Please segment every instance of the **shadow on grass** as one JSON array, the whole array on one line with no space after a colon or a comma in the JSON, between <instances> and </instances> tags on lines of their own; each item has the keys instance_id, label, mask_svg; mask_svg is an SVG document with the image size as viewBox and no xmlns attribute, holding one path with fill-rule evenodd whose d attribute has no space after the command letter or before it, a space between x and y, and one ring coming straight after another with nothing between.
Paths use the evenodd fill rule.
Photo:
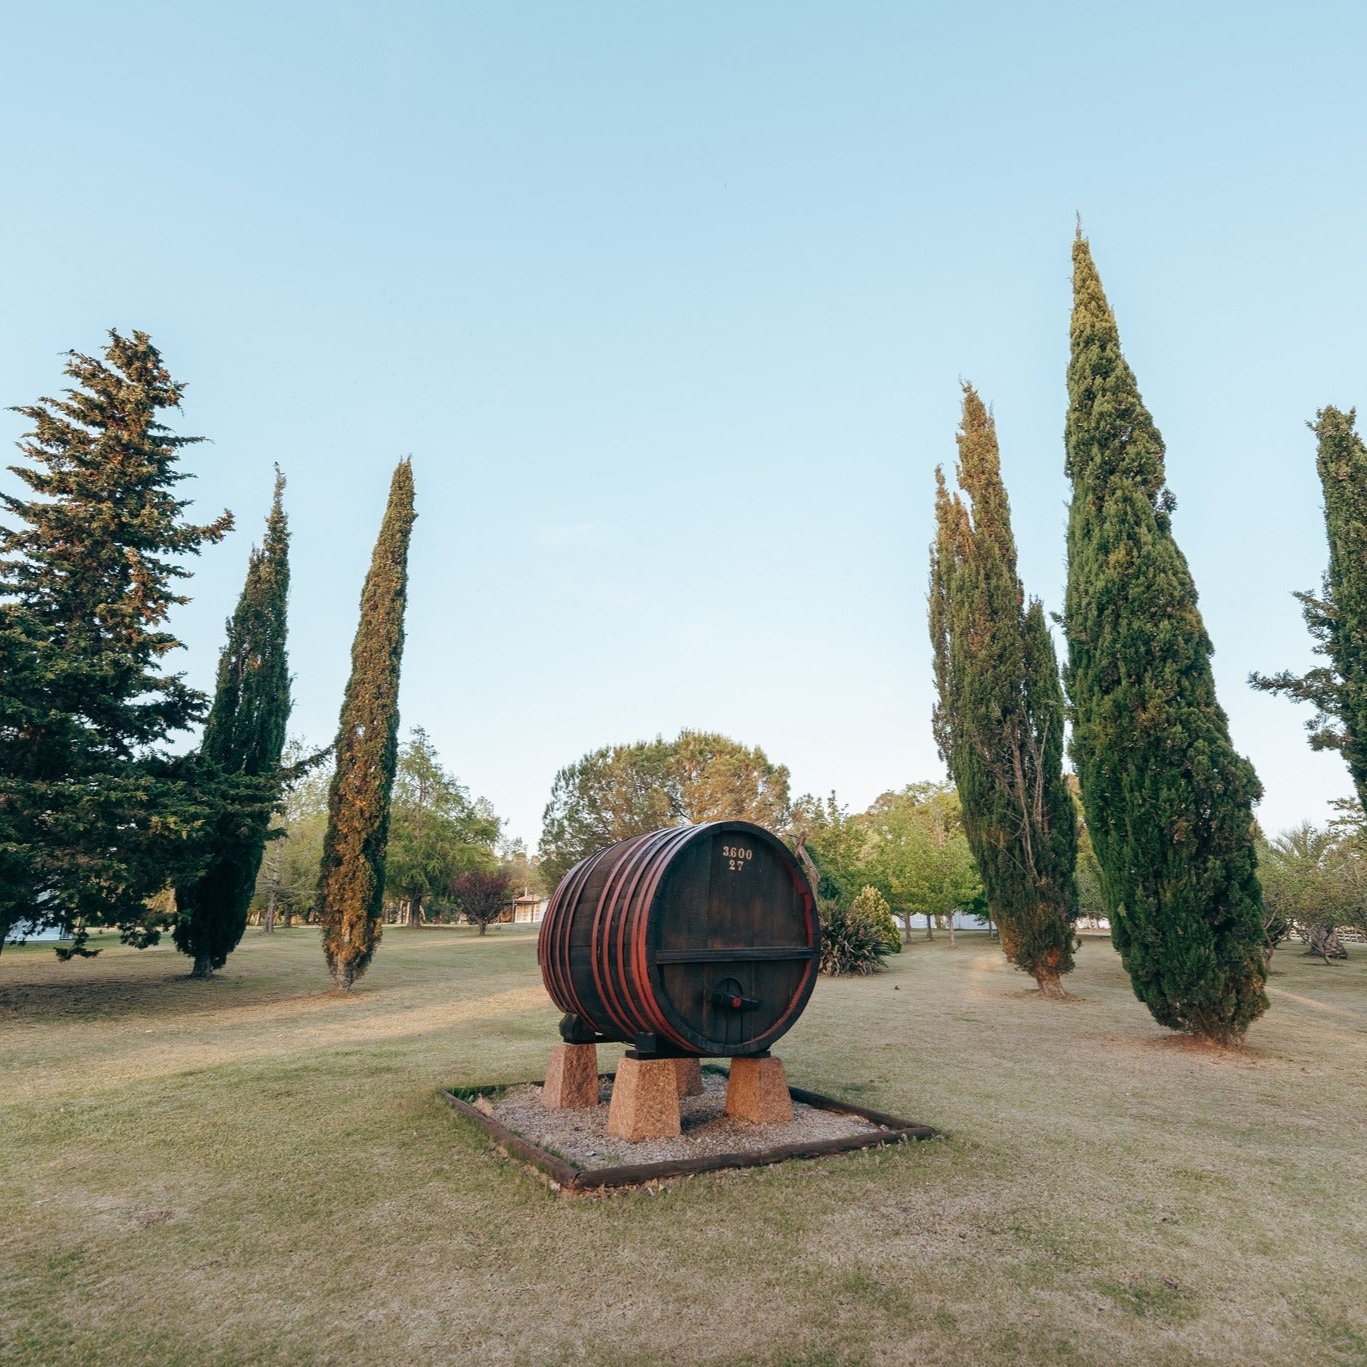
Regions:
<instances>
[{"instance_id":1,"label":"shadow on grass","mask_svg":"<svg viewBox=\"0 0 1367 1367\"><path fill-rule=\"evenodd\" d=\"M187 973L153 977L141 972L62 981L12 983L0 988L0 1020L22 1020L33 1023L74 1018L118 1019L131 1016L160 1015L169 1011L181 1016L238 1007L277 1004L284 1001L323 1001L340 999L327 985L326 978L316 985L283 981L279 983L233 977L230 971L206 980L191 980ZM72 965L70 972L80 974L80 968ZM357 988L357 996L370 995Z\"/></svg>"},{"instance_id":2,"label":"shadow on grass","mask_svg":"<svg viewBox=\"0 0 1367 1367\"><path fill-rule=\"evenodd\" d=\"M0 956L0 1021L45 1022L171 1016L188 1019L219 1011L290 1006L308 1010L351 1003L379 1006L391 997L400 1010L412 1007L413 988L459 997L483 994L508 963L489 969L486 954L498 959L505 948L521 959L522 944L534 944L534 936L489 936L476 947L473 935L447 936L388 928L376 965L348 992L334 991L323 960L316 927L296 927L264 940L251 930L225 968L208 979L191 979L189 958L169 950L167 941L149 951L128 951L111 935L96 936L91 943L104 952L93 960L59 963L48 946ZM518 976L529 976L520 962L515 967Z\"/></svg>"}]
</instances>

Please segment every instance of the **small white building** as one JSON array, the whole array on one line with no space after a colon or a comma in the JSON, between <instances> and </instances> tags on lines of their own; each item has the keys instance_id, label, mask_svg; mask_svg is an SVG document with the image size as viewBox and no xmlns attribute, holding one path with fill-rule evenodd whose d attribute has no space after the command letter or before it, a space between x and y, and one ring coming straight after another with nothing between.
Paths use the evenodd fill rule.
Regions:
<instances>
[{"instance_id":1,"label":"small white building","mask_svg":"<svg viewBox=\"0 0 1367 1367\"><path fill-rule=\"evenodd\" d=\"M512 923L538 923L542 920L546 904L546 898L527 892L513 901Z\"/></svg>"}]
</instances>

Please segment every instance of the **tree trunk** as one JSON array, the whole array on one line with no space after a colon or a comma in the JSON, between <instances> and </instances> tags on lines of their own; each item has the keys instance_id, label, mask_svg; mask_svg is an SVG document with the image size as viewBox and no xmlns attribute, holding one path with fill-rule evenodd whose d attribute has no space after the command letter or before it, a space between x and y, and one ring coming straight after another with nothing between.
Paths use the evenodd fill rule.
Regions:
<instances>
[{"instance_id":1,"label":"tree trunk","mask_svg":"<svg viewBox=\"0 0 1367 1367\"><path fill-rule=\"evenodd\" d=\"M353 964L339 962L332 968L332 974L335 990L341 992L350 991L355 979L355 972Z\"/></svg>"},{"instance_id":2,"label":"tree trunk","mask_svg":"<svg viewBox=\"0 0 1367 1367\"><path fill-rule=\"evenodd\" d=\"M926 932L925 939L929 941L933 940L933 917L928 913L926 913Z\"/></svg>"},{"instance_id":3,"label":"tree trunk","mask_svg":"<svg viewBox=\"0 0 1367 1367\"><path fill-rule=\"evenodd\" d=\"M486 934L488 927L488 922L481 919L479 922L479 927L478 932L481 937Z\"/></svg>"},{"instance_id":4,"label":"tree trunk","mask_svg":"<svg viewBox=\"0 0 1367 1367\"><path fill-rule=\"evenodd\" d=\"M422 924L422 895L418 894L410 898L408 905L408 914L407 925L413 929L419 929Z\"/></svg>"},{"instance_id":5,"label":"tree trunk","mask_svg":"<svg viewBox=\"0 0 1367 1367\"><path fill-rule=\"evenodd\" d=\"M951 949L956 948L956 936L954 922L954 915L952 912L947 919L947 924Z\"/></svg>"},{"instance_id":6,"label":"tree trunk","mask_svg":"<svg viewBox=\"0 0 1367 1367\"><path fill-rule=\"evenodd\" d=\"M1306 952L1307 956L1321 957L1327 965L1332 959L1346 959L1348 955L1336 928L1319 925L1313 925L1308 928L1309 946Z\"/></svg>"},{"instance_id":7,"label":"tree trunk","mask_svg":"<svg viewBox=\"0 0 1367 1367\"><path fill-rule=\"evenodd\" d=\"M279 841L271 841L268 845L264 861L268 894L268 902L261 915L261 933L269 934L274 932L282 883L282 854Z\"/></svg>"},{"instance_id":8,"label":"tree trunk","mask_svg":"<svg viewBox=\"0 0 1367 1367\"><path fill-rule=\"evenodd\" d=\"M213 972L211 958L208 954L202 953L195 957L194 964L190 977L197 979L207 979L211 977Z\"/></svg>"},{"instance_id":9,"label":"tree trunk","mask_svg":"<svg viewBox=\"0 0 1367 1367\"><path fill-rule=\"evenodd\" d=\"M794 848L794 852L802 862L807 874L813 896L817 896L820 883L820 873L806 847L806 836L800 836Z\"/></svg>"},{"instance_id":10,"label":"tree trunk","mask_svg":"<svg viewBox=\"0 0 1367 1367\"><path fill-rule=\"evenodd\" d=\"M1062 983L1061 975L1055 970L1048 968L1041 968L1036 971L1035 976L1041 996L1055 1000L1066 1000L1069 996Z\"/></svg>"}]
</instances>

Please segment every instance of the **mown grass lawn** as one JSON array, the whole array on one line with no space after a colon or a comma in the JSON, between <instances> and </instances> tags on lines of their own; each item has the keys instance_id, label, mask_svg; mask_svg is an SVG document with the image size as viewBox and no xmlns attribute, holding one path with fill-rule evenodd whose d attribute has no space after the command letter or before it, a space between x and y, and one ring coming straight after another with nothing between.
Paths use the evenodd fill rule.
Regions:
<instances>
[{"instance_id":1,"label":"mown grass lawn","mask_svg":"<svg viewBox=\"0 0 1367 1367\"><path fill-rule=\"evenodd\" d=\"M1070 1363L1361 1363L1367 1359L1367 951L1332 968L1280 951L1271 983L1273 1007L1239 1053L1200 1049L1157 1028L1133 996L1108 940L1087 941L1066 1004L1039 1002L982 937L913 945L876 978L824 982L780 1051L793 1082L941 1127L945 1141L690 1180L654 1193L566 1201L496 1151L437 1099L439 1086L541 1076L558 1017L539 984L533 934L505 927L483 938L462 930L388 931L371 971L348 998L331 996L315 931L250 934L218 979L193 983L175 951L107 949L96 961L61 966L42 945L0 954L0 1361L19 1363L114 1362Z\"/></svg>"}]
</instances>

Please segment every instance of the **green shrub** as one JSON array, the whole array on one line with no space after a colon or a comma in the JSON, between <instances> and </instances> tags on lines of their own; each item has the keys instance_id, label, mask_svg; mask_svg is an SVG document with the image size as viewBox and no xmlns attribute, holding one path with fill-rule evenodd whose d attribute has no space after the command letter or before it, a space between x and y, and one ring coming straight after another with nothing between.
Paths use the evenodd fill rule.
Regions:
<instances>
[{"instance_id":1,"label":"green shrub","mask_svg":"<svg viewBox=\"0 0 1367 1367\"><path fill-rule=\"evenodd\" d=\"M850 973L867 974L881 970L888 950L886 926L878 913L879 904L891 924L891 916L886 903L874 889L867 888L849 905L839 901L824 903L821 908L822 926L822 951L820 971L832 977Z\"/></svg>"},{"instance_id":2,"label":"green shrub","mask_svg":"<svg viewBox=\"0 0 1367 1367\"><path fill-rule=\"evenodd\" d=\"M863 909L880 928L885 946L889 953L900 953L902 949L902 937L900 929L889 904L878 890L870 886L866 885L854 900L853 907Z\"/></svg>"}]
</instances>

